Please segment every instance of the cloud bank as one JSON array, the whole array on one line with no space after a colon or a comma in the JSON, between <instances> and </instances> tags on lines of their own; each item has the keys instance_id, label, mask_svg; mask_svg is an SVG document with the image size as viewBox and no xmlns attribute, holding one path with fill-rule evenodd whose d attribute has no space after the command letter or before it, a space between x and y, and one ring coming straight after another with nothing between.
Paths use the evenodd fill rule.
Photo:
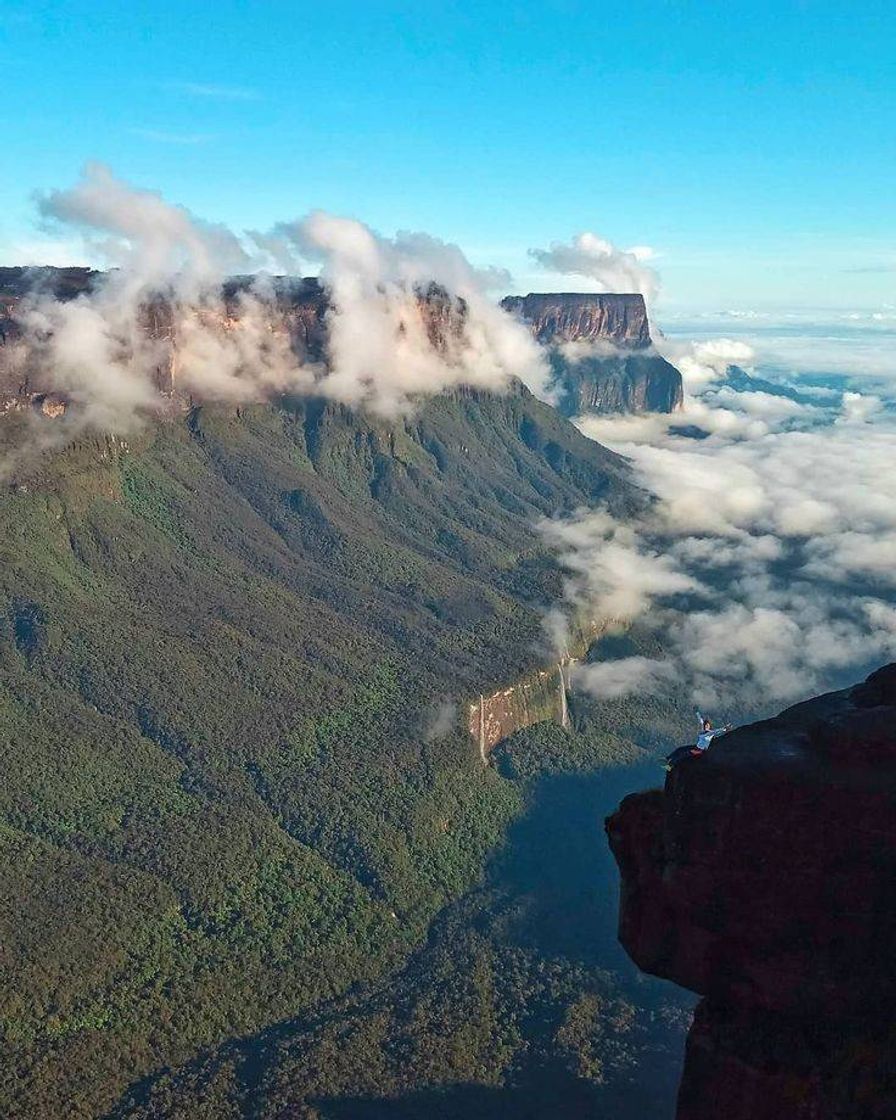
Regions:
<instances>
[{"instance_id":1,"label":"cloud bank","mask_svg":"<svg viewBox=\"0 0 896 1120\"><path fill-rule=\"evenodd\" d=\"M692 346L722 341L716 336L723 335L728 343L761 352L763 366L783 378L817 380L821 377L854 380L856 389L867 388L872 381L885 386L896 386L896 310L893 305L882 304L877 310L832 312L828 309L798 311L787 313L750 310L734 310L698 315L664 314L664 346L689 352ZM732 361L743 366L750 363L733 356Z\"/></svg>"},{"instance_id":2,"label":"cloud bank","mask_svg":"<svg viewBox=\"0 0 896 1120\"><path fill-rule=\"evenodd\" d=\"M45 224L69 238L79 236L93 257L104 260L111 270L92 291L65 302L37 292L18 313L32 361L48 382L76 402L79 422L120 431L165 405L172 377L177 391L201 399L247 401L278 392L312 393L388 416L407 411L423 397L461 384L502 392L516 377L544 396L550 375L545 355L526 328L494 303L488 290L507 276L473 268L458 247L418 232L384 238L357 220L317 211L269 230L239 235L222 224L207 222L155 192L127 184L103 164L92 163L73 187L39 196L38 209ZM324 353L311 357L295 345L269 272L277 269L300 274L316 267L327 296ZM252 274L239 291L225 298L223 281L237 274Z\"/></svg>"},{"instance_id":3,"label":"cloud bank","mask_svg":"<svg viewBox=\"0 0 896 1120\"><path fill-rule=\"evenodd\" d=\"M554 273L588 278L599 292L641 293L648 303L652 302L659 289L658 274L646 263L657 255L649 246L635 246L628 249L619 249L610 242L591 232L586 231L577 235L569 242L552 242L548 249L532 248L528 253L542 268Z\"/></svg>"},{"instance_id":4,"label":"cloud bank","mask_svg":"<svg viewBox=\"0 0 896 1120\"><path fill-rule=\"evenodd\" d=\"M632 659L582 667L575 683L603 698L674 685L698 704L722 707L725 718L741 708L767 709L829 687L896 654L896 413L891 405L866 391L824 394L811 404L704 379L708 363L696 379L700 394L688 398L684 413L673 417L580 418L581 430L630 458L641 483L657 497L653 509L636 524L619 525L604 510L583 511L570 520L544 522L540 528L559 553L568 572L566 596L571 606L623 618L654 632L667 653L660 662ZM721 343L702 352L703 359L726 350Z\"/></svg>"},{"instance_id":5,"label":"cloud bank","mask_svg":"<svg viewBox=\"0 0 896 1120\"><path fill-rule=\"evenodd\" d=\"M368 403L387 413L403 411L415 397L465 383L500 391L516 376L536 392L544 395L550 375L543 352L528 332L486 295L495 277L475 271L458 247L422 233L401 232L391 240L377 235L361 222L315 211L299 222L278 226L275 235L301 259L315 261L332 300L328 316L330 369L317 384L317 391L347 404ZM434 340L432 320L421 314L420 295L431 293L433 285L449 295L452 303L438 305L440 332Z\"/></svg>"}]
</instances>

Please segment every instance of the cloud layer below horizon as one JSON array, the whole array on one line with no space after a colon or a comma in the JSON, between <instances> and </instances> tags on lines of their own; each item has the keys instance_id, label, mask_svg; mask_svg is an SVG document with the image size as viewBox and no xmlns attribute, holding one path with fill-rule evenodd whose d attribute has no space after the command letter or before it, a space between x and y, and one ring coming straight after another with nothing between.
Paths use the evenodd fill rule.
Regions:
<instances>
[{"instance_id":1,"label":"cloud layer below horizon","mask_svg":"<svg viewBox=\"0 0 896 1120\"><path fill-rule=\"evenodd\" d=\"M575 518L542 523L542 531L559 551L568 570L567 597L572 606L627 620L656 632L667 653L654 661L643 657L585 665L576 674L576 684L602 698L666 687L686 692L696 704L721 706L723 714L743 705L768 711L817 691L842 685L843 678L896 654L896 410L876 393L874 379L864 392L798 383L802 391L759 389L727 377L728 362L754 363L744 342L676 344L687 388L685 410L676 416L582 417L577 422L583 432L629 457L641 482L658 499L650 514L636 524L618 524L602 510L581 511Z\"/></svg>"}]
</instances>

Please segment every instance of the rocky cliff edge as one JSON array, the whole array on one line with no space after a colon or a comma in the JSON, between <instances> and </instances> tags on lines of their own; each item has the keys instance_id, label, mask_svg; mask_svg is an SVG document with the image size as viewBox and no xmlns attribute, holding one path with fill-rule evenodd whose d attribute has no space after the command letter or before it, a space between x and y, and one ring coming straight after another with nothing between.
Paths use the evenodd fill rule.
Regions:
<instances>
[{"instance_id":1,"label":"rocky cliff edge","mask_svg":"<svg viewBox=\"0 0 896 1120\"><path fill-rule=\"evenodd\" d=\"M896 1116L896 1041L890 1022L896 999L896 667L895 663L873 673L863 684L800 704L772 719L733 731L702 756L686 760L668 776L665 789L630 795L607 821L608 840L621 870L620 940L642 970L676 982L704 996L691 1031L678 1108L679 1120L726 1116L730 1120L854 1120Z\"/></svg>"},{"instance_id":2,"label":"rocky cliff edge","mask_svg":"<svg viewBox=\"0 0 896 1120\"><path fill-rule=\"evenodd\" d=\"M531 293L503 299L502 306L525 321L538 341L551 349L556 383L560 391L560 409L566 414L605 413L674 412L683 402L683 382L678 370L654 350L645 301L638 293Z\"/></svg>"}]
</instances>

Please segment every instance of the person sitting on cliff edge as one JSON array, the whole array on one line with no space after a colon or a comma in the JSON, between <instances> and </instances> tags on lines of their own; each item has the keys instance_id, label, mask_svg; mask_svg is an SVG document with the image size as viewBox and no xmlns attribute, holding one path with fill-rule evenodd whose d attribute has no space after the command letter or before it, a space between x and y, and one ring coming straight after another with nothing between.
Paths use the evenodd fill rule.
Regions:
<instances>
[{"instance_id":1,"label":"person sitting on cliff edge","mask_svg":"<svg viewBox=\"0 0 896 1120\"><path fill-rule=\"evenodd\" d=\"M686 757L691 756L697 757L703 754L709 747L713 739L729 732L732 728L731 723L719 728L714 728L710 719L702 715L698 709L696 713L700 728L695 744L679 747L668 755L665 760L664 768L669 771Z\"/></svg>"}]
</instances>

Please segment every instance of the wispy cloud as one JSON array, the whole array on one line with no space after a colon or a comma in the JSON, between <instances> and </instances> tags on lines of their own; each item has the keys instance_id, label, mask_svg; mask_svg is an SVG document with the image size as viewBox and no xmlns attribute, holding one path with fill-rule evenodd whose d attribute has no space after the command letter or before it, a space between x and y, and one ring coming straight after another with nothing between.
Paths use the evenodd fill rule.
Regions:
<instances>
[{"instance_id":1,"label":"wispy cloud","mask_svg":"<svg viewBox=\"0 0 896 1120\"><path fill-rule=\"evenodd\" d=\"M878 274L891 273L896 272L896 261L889 263L879 263L853 267L843 269L842 272L850 274Z\"/></svg>"},{"instance_id":2,"label":"wispy cloud","mask_svg":"<svg viewBox=\"0 0 896 1120\"><path fill-rule=\"evenodd\" d=\"M149 140L160 143L185 146L193 146L206 144L215 138L211 134L191 133L175 133L162 130L143 128L132 128L127 130L133 135Z\"/></svg>"},{"instance_id":3,"label":"wispy cloud","mask_svg":"<svg viewBox=\"0 0 896 1120\"><path fill-rule=\"evenodd\" d=\"M167 83L167 88L173 91L200 98L228 101L259 101L262 96L259 91L246 87L209 83L186 82L180 81Z\"/></svg>"},{"instance_id":4,"label":"wispy cloud","mask_svg":"<svg viewBox=\"0 0 896 1120\"><path fill-rule=\"evenodd\" d=\"M658 275L647 263L657 257L656 250L642 244L622 250L589 230L577 235L568 243L552 242L549 249L531 248L528 253L542 268L558 274L585 277L597 285L599 292L640 292L649 301L656 295L658 288Z\"/></svg>"}]
</instances>

